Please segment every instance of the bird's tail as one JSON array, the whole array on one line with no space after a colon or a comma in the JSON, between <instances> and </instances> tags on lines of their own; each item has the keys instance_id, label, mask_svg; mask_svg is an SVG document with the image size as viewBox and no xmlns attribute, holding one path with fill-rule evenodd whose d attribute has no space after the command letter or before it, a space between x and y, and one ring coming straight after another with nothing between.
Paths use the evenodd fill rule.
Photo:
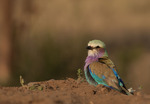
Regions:
<instances>
[{"instance_id":1,"label":"bird's tail","mask_svg":"<svg viewBox=\"0 0 150 104\"><path fill-rule=\"evenodd\" d=\"M129 95L133 95L133 93L128 91L127 89L122 86L120 86L122 90L121 92L124 94Z\"/></svg>"}]
</instances>

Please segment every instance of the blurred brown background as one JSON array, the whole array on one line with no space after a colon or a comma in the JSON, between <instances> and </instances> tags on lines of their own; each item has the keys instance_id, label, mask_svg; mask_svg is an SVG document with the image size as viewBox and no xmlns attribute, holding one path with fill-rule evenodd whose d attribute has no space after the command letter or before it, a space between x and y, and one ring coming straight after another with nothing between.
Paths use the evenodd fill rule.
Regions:
<instances>
[{"instance_id":1,"label":"blurred brown background","mask_svg":"<svg viewBox=\"0 0 150 104\"><path fill-rule=\"evenodd\" d=\"M114 62L117 66L120 75L127 85L128 87L132 87L135 89L139 88L148 93L150 93L149 87L150 85L150 38L150 0L112 0L114 1L106 0L94 0L96 1L88 0L21 0L0 0L0 81L1 85L10 86L14 86L19 85L19 76L22 75L26 83L33 81L40 81L52 79L65 79L66 77L70 77L77 78L77 69L79 68L83 69L85 59L87 55L87 51L85 48L89 40L96 39L102 40L106 43L108 52L110 57Z\"/></svg>"}]
</instances>

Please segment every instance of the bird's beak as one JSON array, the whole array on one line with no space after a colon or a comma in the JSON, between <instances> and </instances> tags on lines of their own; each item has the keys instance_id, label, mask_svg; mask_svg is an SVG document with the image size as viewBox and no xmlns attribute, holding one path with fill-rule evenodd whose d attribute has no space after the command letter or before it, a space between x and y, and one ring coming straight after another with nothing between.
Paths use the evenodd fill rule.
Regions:
<instances>
[{"instance_id":1,"label":"bird's beak","mask_svg":"<svg viewBox=\"0 0 150 104\"><path fill-rule=\"evenodd\" d=\"M94 48L90 46L87 46L86 49L91 50Z\"/></svg>"}]
</instances>

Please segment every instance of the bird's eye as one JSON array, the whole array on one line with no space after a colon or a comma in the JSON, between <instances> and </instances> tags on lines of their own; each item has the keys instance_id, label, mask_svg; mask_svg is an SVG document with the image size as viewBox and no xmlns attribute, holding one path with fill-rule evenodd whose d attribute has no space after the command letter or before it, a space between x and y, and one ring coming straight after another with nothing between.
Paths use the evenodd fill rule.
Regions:
<instances>
[{"instance_id":1,"label":"bird's eye","mask_svg":"<svg viewBox=\"0 0 150 104\"><path fill-rule=\"evenodd\" d=\"M98 46L94 47L97 48L101 48Z\"/></svg>"},{"instance_id":2,"label":"bird's eye","mask_svg":"<svg viewBox=\"0 0 150 104\"><path fill-rule=\"evenodd\" d=\"M88 50L91 50L94 49L90 46L87 47Z\"/></svg>"}]
</instances>

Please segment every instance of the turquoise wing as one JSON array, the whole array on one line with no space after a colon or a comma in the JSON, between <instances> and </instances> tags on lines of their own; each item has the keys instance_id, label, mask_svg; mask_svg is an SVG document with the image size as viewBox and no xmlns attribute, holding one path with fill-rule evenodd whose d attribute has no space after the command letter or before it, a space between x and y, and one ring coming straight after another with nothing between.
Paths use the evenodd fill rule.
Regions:
<instances>
[{"instance_id":1,"label":"turquoise wing","mask_svg":"<svg viewBox=\"0 0 150 104\"><path fill-rule=\"evenodd\" d=\"M91 63L88 67L89 72L93 79L99 84L101 84L108 87L116 89L120 91L121 91L120 85L118 80L116 76L116 74L118 75L117 73L113 73L115 72L111 69L105 64L98 62L95 62Z\"/></svg>"}]
</instances>

